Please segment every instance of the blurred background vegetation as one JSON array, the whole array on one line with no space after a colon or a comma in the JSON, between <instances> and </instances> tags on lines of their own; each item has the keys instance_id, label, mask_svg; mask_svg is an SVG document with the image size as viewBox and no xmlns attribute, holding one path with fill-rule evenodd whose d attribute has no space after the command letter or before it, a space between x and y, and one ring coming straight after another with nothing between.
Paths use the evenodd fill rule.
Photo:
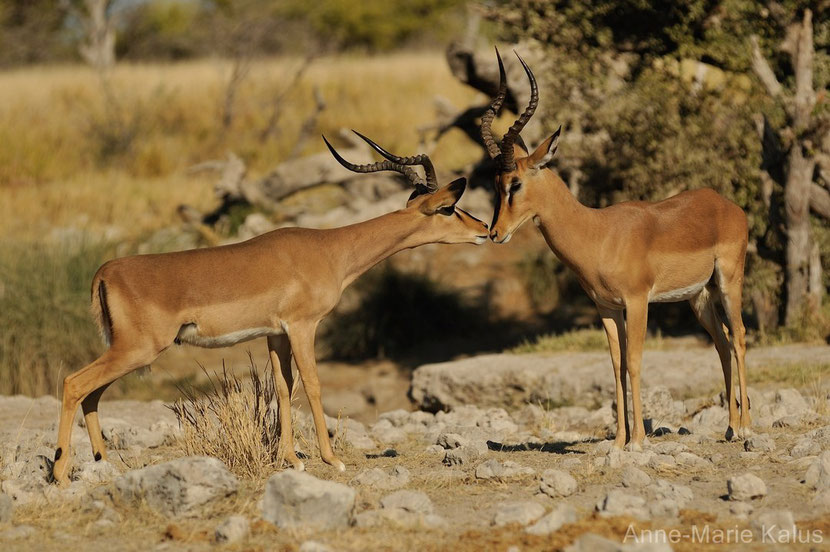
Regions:
<instances>
[{"instance_id":1,"label":"blurred background vegetation","mask_svg":"<svg viewBox=\"0 0 830 552\"><path fill-rule=\"evenodd\" d=\"M489 101L487 96L449 67L445 52L462 44L494 70L493 43L517 48L528 57L539 80L543 103L524 137L532 146L561 123L566 127L555 167L583 203L600 207L627 199L660 199L686 189L711 186L743 207L751 219L744 311L754 342L826 341L830 331L826 267L830 265L830 207L824 201L830 187L830 24L828 0L605 0L507 0L490 2L422 0L322 0L313 3L295 0L0 0L0 393L54 391L61 373L78 368L101 350L88 310L88 284L98 264L113 256L201 245L181 239L176 206L186 204L206 213L216 206L209 179L188 170L192 165L234 152L255 177L283 161L323 150L315 136L355 126L393 151L413 152L426 146L420 129L436 118L435 94L459 109ZM529 228L511 249L487 246L473 295L446 266L383 265L355 290L355 296L333 322L322 345L331 358L412 357L422 342L477 339L480 350L515 346L534 334L596 325L595 313L575 280ZM457 128L441 136L430 153L442 173L482 170L488 183L482 149ZM808 9L812 15L811 102L806 118L797 113L798 35ZM699 331L686 305L655 307L650 323L664 331ZM791 175L795 155L811 167L800 197L817 198L800 206L801 221L793 219ZM796 225L809 236L798 289L788 239ZM241 225L233 220L213 229L225 239ZM503 131L515 115L505 111L494 126ZM760 77L765 63L773 79ZM450 350L469 352L470 344Z\"/></svg>"}]
</instances>

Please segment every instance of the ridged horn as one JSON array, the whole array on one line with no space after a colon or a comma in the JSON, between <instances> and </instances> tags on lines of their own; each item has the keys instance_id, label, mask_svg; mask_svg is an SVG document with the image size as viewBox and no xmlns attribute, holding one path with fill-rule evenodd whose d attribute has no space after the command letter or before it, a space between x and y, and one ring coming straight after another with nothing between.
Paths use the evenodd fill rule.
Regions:
<instances>
[{"instance_id":1,"label":"ridged horn","mask_svg":"<svg viewBox=\"0 0 830 552\"><path fill-rule=\"evenodd\" d=\"M322 138L335 159L344 167L349 170L358 173L370 173L382 171L395 171L404 175L411 184L416 187L427 187L424 182L416 172L405 165L387 160L379 162L364 164L354 164L344 159L335 149L323 134Z\"/></svg>"},{"instance_id":2,"label":"ridged horn","mask_svg":"<svg viewBox=\"0 0 830 552\"><path fill-rule=\"evenodd\" d=\"M438 188L437 178L434 166L429 157L425 154L419 154L414 156L404 157L398 156L389 152L367 137L356 131L351 130L358 136L370 145L373 149L390 162L405 166L421 165L424 169L426 180L426 186L429 192L435 192Z\"/></svg>"},{"instance_id":3,"label":"ridged horn","mask_svg":"<svg viewBox=\"0 0 830 552\"><path fill-rule=\"evenodd\" d=\"M497 47L495 49L498 61L500 75L499 88L497 94L484 114L481 119L481 135L491 158L496 159L500 155L500 150L492 134L491 126L506 97L507 89L506 74L504 68L503 62Z\"/></svg>"},{"instance_id":4,"label":"ridged horn","mask_svg":"<svg viewBox=\"0 0 830 552\"><path fill-rule=\"evenodd\" d=\"M538 105L538 89L536 81L532 71L517 52L514 51L522 65L529 79L531 90L530 100L526 109L512 125L504 136L500 145L502 172L509 172L515 170L516 166L513 146L522 130L533 115Z\"/></svg>"}]
</instances>

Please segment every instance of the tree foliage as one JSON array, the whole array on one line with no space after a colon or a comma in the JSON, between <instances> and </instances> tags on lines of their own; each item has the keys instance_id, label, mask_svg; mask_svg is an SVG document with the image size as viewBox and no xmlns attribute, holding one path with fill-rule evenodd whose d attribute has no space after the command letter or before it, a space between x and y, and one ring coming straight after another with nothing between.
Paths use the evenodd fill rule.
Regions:
<instances>
[{"instance_id":1,"label":"tree foliage","mask_svg":"<svg viewBox=\"0 0 830 552\"><path fill-rule=\"evenodd\" d=\"M544 93L550 95L547 113L539 113L549 130L562 122L568 127L559 168L564 174L579 173L581 201L598 206L626 199L659 199L688 188L713 187L743 207L749 216L752 249L748 259L746 305L751 310L752 293L772 294L774 303L781 304L784 232L781 182L765 193L762 175L762 144L757 128L763 117L774 127L783 125L787 116L779 102L773 102L752 72L751 37L755 35L778 80L786 87L792 87L794 77L789 55L782 51L791 26L808 7L814 14L814 89L822 92L816 110L827 109L826 90L830 76L830 25L826 0L784 0L772 3L752 0L686 0L678 3L653 0L580 1L576 0L515 0L503 2L489 12L507 41L538 43L544 53L544 71L537 71ZM830 263L830 250L821 249L824 267ZM827 244L826 227L815 239Z\"/></svg>"}]
</instances>

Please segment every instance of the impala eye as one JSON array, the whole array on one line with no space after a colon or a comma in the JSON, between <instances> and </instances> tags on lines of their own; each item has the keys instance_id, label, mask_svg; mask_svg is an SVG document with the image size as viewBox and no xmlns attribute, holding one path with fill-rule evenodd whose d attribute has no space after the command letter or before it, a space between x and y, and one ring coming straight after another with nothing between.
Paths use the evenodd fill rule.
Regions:
<instances>
[{"instance_id":1,"label":"impala eye","mask_svg":"<svg viewBox=\"0 0 830 552\"><path fill-rule=\"evenodd\" d=\"M522 182L519 180L513 180L510 187L509 192L511 194L513 194L520 190L522 186Z\"/></svg>"},{"instance_id":2,"label":"impala eye","mask_svg":"<svg viewBox=\"0 0 830 552\"><path fill-rule=\"evenodd\" d=\"M447 216L451 216L455 211L455 206L447 206L449 207L444 207L437 210L439 214Z\"/></svg>"}]
</instances>

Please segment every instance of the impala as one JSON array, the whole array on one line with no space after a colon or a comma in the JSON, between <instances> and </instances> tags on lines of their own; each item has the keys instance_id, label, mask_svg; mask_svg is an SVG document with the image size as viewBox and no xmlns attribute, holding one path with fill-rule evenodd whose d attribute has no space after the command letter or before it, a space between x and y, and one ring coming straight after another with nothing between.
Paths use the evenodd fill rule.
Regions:
<instances>
[{"instance_id":1,"label":"impala","mask_svg":"<svg viewBox=\"0 0 830 552\"><path fill-rule=\"evenodd\" d=\"M488 238L488 226L456 206L466 187L463 177L439 189L434 168L427 155L398 158L361 136L388 160L364 165L349 164L325 141L340 165L361 174L391 169L404 175L416 188L403 209L364 222L328 230L289 228L276 230L237 244L164 254L132 256L106 262L92 280L92 309L108 349L99 359L65 378L53 475L60 485L68 482L71 428L77 407L81 403L95 460L107 458L96 409L102 393L116 379L150 363L170 345L185 343L202 347L223 347L266 336L278 397L281 443L287 462L300 471L305 467L294 451L290 406L294 378L290 362L293 354L310 405L322 459L342 471L346 466L334 455L326 428L314 352L315 333L319 322L336 306L344 289L372 266L399 251L430 243L483 243ZM423 180L412 168L416 164L424 168Z\"/></svg>"},{"instance_id":2,"label":"impala","mask_svg":"<svg viewBox=\"0 0 830 552\"><path fill-rule=\"evenodd\" d=\"M530 83L531 96L527 107L497 145L490 126L507 93L503 63L496 50L501 77L499 91L482 119L481 132L490 156L497 161L498 171L495 183L498 198L489 236L495 243L506 243L524 222L532 218L556 256L575 272L582 286L597 306L607 336L616 383L617 432L614 447L639 450L645 437L640 394L640 372L649 303L688 300L697 318L712 338L721 361L729 411L728 440L749 435L750 421L745 369L745 330L741 319L742 289L748 234L746 216L740 207L710 189L687 191L658 202L629 201L600 209L586 208L572 196L562 179L546 165L556 153L561 127L529 154L521 144L519 134L539 105L536 79L527 64L519 57ZM740 395L740 417L732 383L731 352L736 358ZM628 421L626 373L630 378L634 416L632 432ZM718 302L723 306L727 327L717 309Z\"/></svg>"}]
</instances>

